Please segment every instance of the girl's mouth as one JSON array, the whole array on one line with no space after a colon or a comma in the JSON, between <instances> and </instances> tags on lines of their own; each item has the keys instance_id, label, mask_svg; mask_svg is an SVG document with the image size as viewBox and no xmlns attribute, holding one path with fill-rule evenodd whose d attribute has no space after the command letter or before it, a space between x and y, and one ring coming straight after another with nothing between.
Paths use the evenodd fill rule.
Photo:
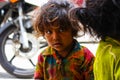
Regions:
<instances>
[{"instance_id":1,"label":"girl's mouth","mask_svg":"<svg viewBox=\"0 0 120 80\"><path fill-rule=\"evenodd\" d=\"M57 48L57 47L61 47L63 45L60 43L54 43L53 46Z\"/></svg>"}]
</instances>

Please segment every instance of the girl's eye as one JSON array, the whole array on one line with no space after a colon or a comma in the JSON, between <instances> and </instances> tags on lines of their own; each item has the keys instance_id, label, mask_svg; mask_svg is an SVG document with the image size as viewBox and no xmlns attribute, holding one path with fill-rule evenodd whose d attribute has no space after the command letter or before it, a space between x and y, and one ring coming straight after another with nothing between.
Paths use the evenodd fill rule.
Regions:
<instances>
[{"instance_id":1,"label":"girl's eye","mask_svg":"<svg viewBox=\"0 0 120 80\"><path fill-rule=\"evenodd\" d=\"M66 31L63 29L58 30L61 32L62 32Z\"/></svg>"},{"instance_id":2,"label":"girl's eye","mask_svg":"<svg viewBox=\"0 0 120 80\"><path fill-rule=\"evenodd\" d=\"M46 30L45 33L49 34L53 33L49 30Z\"/></svg>"}]
</instances>

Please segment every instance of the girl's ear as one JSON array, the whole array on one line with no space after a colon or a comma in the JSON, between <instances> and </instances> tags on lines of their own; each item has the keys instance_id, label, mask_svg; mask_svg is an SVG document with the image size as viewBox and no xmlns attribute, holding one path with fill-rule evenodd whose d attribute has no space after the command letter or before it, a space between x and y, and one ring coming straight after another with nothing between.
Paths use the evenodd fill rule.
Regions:
<instances>
[{"instance_id":1,"label":"girl's ear","mask_svg":"<svg viewBox=\"0 0 120 80\"><path fill-rule=\"evenodd\" d=\"M120 0L112 0L113 4L120 9Z\"/></svg>"}]
</instances>

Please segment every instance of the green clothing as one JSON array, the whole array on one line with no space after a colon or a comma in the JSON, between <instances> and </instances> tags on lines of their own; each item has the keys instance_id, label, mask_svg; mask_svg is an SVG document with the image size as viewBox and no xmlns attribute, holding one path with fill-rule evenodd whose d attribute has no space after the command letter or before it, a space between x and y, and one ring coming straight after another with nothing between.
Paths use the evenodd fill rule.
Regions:
<instances>
[{"instance_id":1,"label":"green clothing","mask_svg":"<svg viewBox=\"0 0 120 80\"><path fill-rule=\"evenodd\" d=\"M120 80L120 42L117 41L109 37L107 37L104 42L103 40L101 41L100 42L100 43L96 53L96 56L94 64L94 72L95 80Z\"/></svg>"}]
</instances>

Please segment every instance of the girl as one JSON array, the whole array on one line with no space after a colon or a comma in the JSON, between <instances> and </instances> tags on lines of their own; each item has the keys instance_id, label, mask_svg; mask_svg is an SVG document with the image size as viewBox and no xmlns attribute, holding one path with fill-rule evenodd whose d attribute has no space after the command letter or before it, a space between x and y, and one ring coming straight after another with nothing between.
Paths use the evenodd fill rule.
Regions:
<instances>
[{"instance_id":1,"label":"girl","mask_svg":"<svg viewBox=\"0 0 120 80\"><path fill-rule=\"evenodd\" d=\"M74 39L74 37L76 37L79 30L83 30L81 28L81 26L79 26L77 21L73 21L68 18L68 11L72 8L74 7L73 4L65 0L50 0L38 10L38 15L36 16L36 20L34 26L35 31L39 34L37 35L42 35L46 40L48 44L48 47L44 50L40 54L38 57L38 61L37 63L35 72L34 77L35 79L46 80L93 80L94 76L93 75L93 67L94 55L85 47L80 45L77 40Z\"/></svg>"},{"instance_id":2,"label":"girl","mask_svg":"<svg viewBox=\"0 0 120 80\"><path fill-rule=\"evenodd\" d=\"M83 25L85 30L88 30L89 32L92 36L96 36L97 34L97 38L99 38L101 40L98 47L96 54L96 58L94 64L94 69L93 67L94 72L95 80L120 80L120 0L87 0L86 3L86 8L77 8L73 9L70 13L71 15L69 16L80 21ZM74 13L74 15L72 14Z\"/></svg>"}]
</instances>

